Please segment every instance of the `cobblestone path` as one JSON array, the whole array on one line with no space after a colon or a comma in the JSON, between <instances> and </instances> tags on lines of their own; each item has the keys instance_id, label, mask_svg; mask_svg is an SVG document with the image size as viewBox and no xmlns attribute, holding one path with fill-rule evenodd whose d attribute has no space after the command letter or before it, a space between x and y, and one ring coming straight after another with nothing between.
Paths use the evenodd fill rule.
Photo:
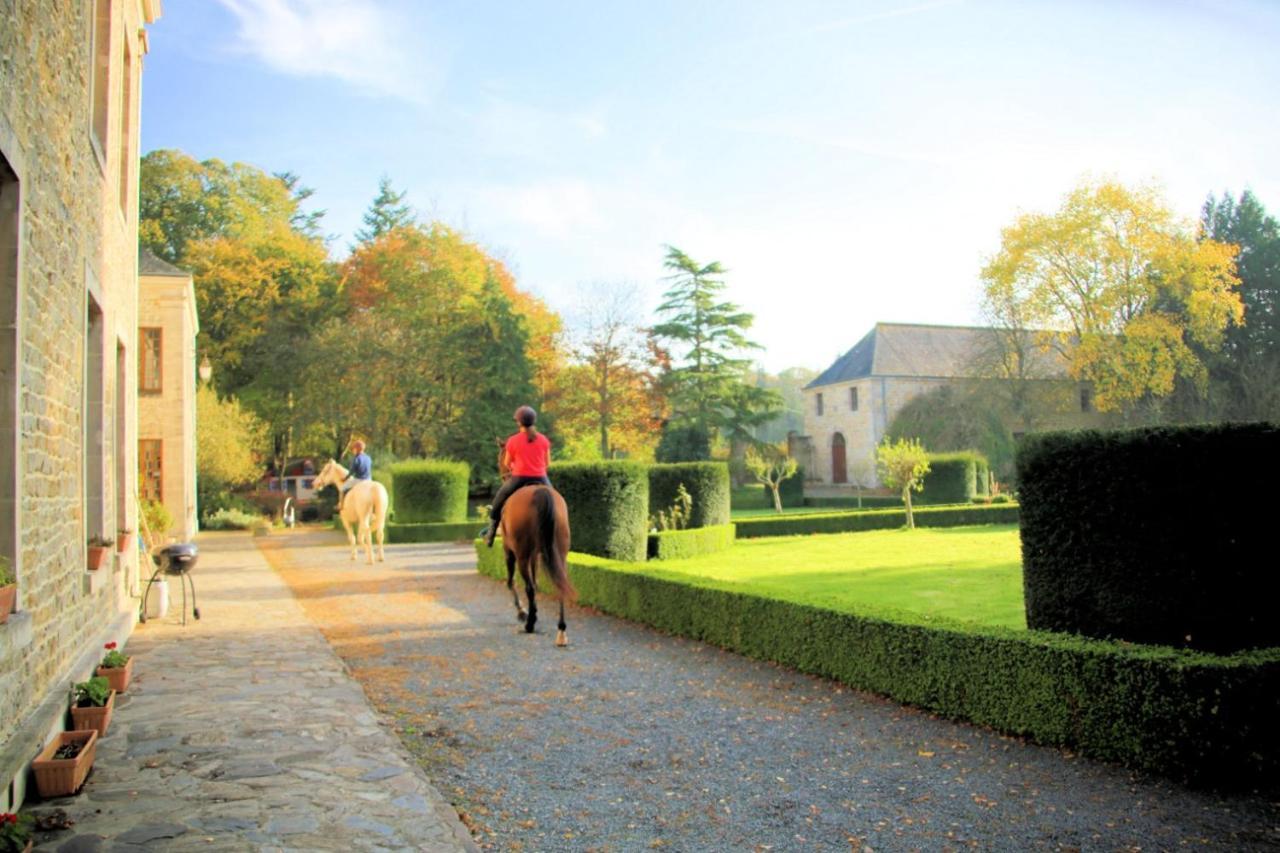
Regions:
<instances>
[{"instance_id":1,"label":"cobblestone path","mask_svg":"<svg viewBox=\"0 0 1280 853\"><path fill-rule=\"evenodd\" d=\"M1280 845L1280 808L1260 797L1218 797L935 717L829 683L575 607L568 615L570 649L555 649L553 608L543 609L543 634L519 634L506 587L476 574L470 545L393 546L384 565L353 564L329 532L261 540L265 553L442 792L453 801L483 847L502 850L577 851L681 850L1091 850L1262 849Z\"/></svg>"}]
</instances>

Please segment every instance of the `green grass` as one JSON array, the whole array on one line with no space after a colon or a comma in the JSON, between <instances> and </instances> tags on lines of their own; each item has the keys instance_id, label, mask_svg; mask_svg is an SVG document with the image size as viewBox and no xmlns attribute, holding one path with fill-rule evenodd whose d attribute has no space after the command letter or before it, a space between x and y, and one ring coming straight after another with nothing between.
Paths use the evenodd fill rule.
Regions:
<instances>
[{"instance_id":1,"label":"green grass","mask_svg":"<svg viewBox=\"0 0 1280 853\"><path fill-rule=\"evenodd\" d=\"M862 605L997 626L1025 628L1019 533L1015 525L890 530L803 537L786 537L739 540L730 551L660 563L662 574L707 578L746 592L843 611L857 612Z\"/></svg>"}]
</instances>

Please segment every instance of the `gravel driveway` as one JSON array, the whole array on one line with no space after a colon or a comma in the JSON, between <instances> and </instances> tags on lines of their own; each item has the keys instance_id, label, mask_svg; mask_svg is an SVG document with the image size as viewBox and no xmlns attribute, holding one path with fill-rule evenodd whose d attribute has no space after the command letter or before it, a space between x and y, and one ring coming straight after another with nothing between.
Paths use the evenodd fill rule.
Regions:
<instances>
[{"instance_id":1,"label":"gravel driveway","mask_svg":"<svg viewBox=\"0 0 1280 853\"><path fill-rule=\"evenodd\" d=\"M1280 849L1280 806L1261 797L1219 797L939 718L830 683L578 608L568 614L570 649L554 648L554 609L542 609L539 635L520 634L505 586L476 574L470 545L394 546L378 567L353 564L328 532L264 539L265 553L444 795L451 798L481 846L501 850L894 850L999 849L1160 850L1185 848Z\"/></svg>"}]
</instances>

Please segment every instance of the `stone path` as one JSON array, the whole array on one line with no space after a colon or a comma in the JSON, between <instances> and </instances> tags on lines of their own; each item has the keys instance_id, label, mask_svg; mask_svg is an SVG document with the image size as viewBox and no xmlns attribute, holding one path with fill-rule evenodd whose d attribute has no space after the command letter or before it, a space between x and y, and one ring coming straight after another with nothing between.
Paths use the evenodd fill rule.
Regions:
<instances>
[{"instance_id":1,"label":"stone path","mask_svg":"<svg viewBox=\"0 0 1280 853\"><path fill-rule=\"evenodd\" d=\"M247 534L204 534L199 541L201 552L195 574L203 620L178 624L179 595L167 619L140 624L125 650L135 657L134 684L117 705L110 732L100 744L94 771L78 797L29 804L36 815L62 808L75 823L71 830L44 834L36 850L58 851L409 850L455 851L476 849L465 828L393 734L383 727L364 694Z\"/></svg>"}]
</instances>

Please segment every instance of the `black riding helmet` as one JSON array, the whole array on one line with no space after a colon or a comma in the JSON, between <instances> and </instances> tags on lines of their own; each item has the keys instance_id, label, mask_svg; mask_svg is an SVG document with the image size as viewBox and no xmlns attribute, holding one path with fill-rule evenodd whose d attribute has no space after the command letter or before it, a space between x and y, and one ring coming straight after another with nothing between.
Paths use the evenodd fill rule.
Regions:
<instances>
[{"instance_id":1,"label":"black riding helmet","mask_svg":"<svg viewBox=\"0 0 1280 853\"><path fill-rule=\"evenodd\" d=\"M515 412L515 419L522 427L531 427L536 423L537 413L532 407L526 405L518 408Z\"/></svg>"}]
</instances>

